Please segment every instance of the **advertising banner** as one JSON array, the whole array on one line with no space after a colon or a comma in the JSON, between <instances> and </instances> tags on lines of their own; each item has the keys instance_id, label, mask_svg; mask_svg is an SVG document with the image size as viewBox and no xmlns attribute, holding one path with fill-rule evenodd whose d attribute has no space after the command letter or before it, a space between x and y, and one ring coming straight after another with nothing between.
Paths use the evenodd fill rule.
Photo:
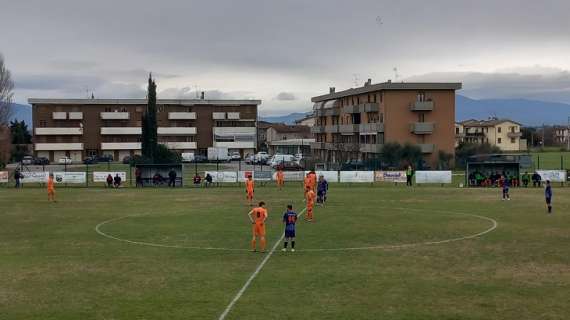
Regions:
<instances>
[{"instance_id":1,"label":"advertising banner","mask_svg":"<svg viewBox=\"0 0 570 320\"><path fill-rule=\"evenodd\" d=\"M29 172L21 172L22 176L23 176L22 181L24 183L46 183L49 175L49 172L40 171L36 171L36 172L31 171Z\"/></svg>"},{"instance_id":2,"label":"advertising banner","mask_svg":"<svg viewBox=\"0 0 570 320\"><path fill-rule=\"evenodd\" d=\"M122 182L126 182L127 176L126 172L93 172L93 182L106 182L106 180L109 174L114 178L117 174L118 174L121 179Z\"/></svg>"},{"instance_id":3,"label":"advertising banner","mask_svg":"<svg viewBox=\"0 0 570 320\"><path fill-rule=\"evenodd\" d=\"M214 183L236 183L238 179L238 172L234 171L206 171L206 174L210 174L212 177Z\"/></svg>"},{"instance_id":4,"label":"advertising banner","mask_svg":"<svg viewBox=\"0 0 570 320\"><path fill-rule=\"evenodd\" d=\"M452 182L452 171L415 171L415 182L418 184L432 183L447 184Z\"/></svg>"},{"instance_id":5,"label":"advertising banner","mask_svg":"<svg viewBox=\"0 0 570 320\"><path fill-rule=\"evenodd\" d=\"M402 183L406 183L407 180L405 171L375 171L375 181L380 182L389 182Z\"/></svg>"},{"instance_id":6,"label":"advertising banner","mask_svg":"<svg viewBox=\"0 0 570 320\"><path fill-rule=\"evenodd\" d=\"M304 176L304 172L302 171L283 171L284 178L285 182L292 181L303 181ZM275 180L277 180L276 176L277 172L274 172L272 175L272 179Z\"/></svg>"},{"instance_id":7,"label":"advertising banner","mask_svg":"<svg viewBox=\"0 0 570 320\"><path fill-rule=\"evenodd\" d=\"M252 176L255 180L255 176L253 171L240 171L238 172L239 182L245 182L247 180L248 176Z\"/></svg>"},{"instance_id":8,"label":"advertising banner","mask_svg":"<svg viewBox=\"0 0 570 320\"><path fill-rule=\"evenodd\" d=\"M9 175L8 171L0 171L0 183L8 183L9 181Z\"/></svg>"},{"instance_id":9,"label":"advertising banner","mask_svg":"<svg viewBox=\"0 0 570 320\"><path fill-rule=\"evenodd\" d=\"M537 170L536 172L540 175L543 182L547 180L551 181L552 182L565 182L566 180L566 171L560 170Z\"/></svg>"},{"instance_id":10,"label":"advertising banner","mask_svg":"<svg viewBox=\"0 0 570 320\"><path fill-rule=\"evenodd\" d=\"M330 183L335 183L339 182L339 176L338 171L315 171L317 178L321 176L321 175ZM308 172L309 174L309 171L305 171L305 176Z\"/></svg>"},{"instance_id":11,"label":"advertising banner","mask_svg":"<svg viewBox=\"0 0 570 320\"><path fill-rule=\"evenodd\" d=\"M272 172L270 171L255 171L254 174L254 179L257 181L271 181L272 179Z\"/></svg>"},{"instance_id":12,"label":"advertising banner","mask_svg":"<svg viewBox=\"0 0 570 320\"><path fill-rule=\"evenodd\" d=\"M55 183L61 183L78 184L82 184L86 183L86 173L84 172L54 172L54 177Z\"/></svg>"},{"instance_id":13,"label":"advertising banner","mask_svg":"<svg viewBox=\"0 0 570 320\"><path fill-rule=\"evenodd\" d=\"M374 171L341 171L340 174L340 182L361 183L373 183L374 181Z\"/></svg>"}]
</instances>

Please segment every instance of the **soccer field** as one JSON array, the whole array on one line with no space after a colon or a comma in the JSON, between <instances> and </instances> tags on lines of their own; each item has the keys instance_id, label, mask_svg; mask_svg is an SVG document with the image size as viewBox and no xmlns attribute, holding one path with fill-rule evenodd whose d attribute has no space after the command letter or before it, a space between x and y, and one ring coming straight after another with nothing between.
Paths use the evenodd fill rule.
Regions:
<instances>
[{"instance_id":1,"label":"soccer field","mask_svg":"<svg viewBox=\"0 0 570 320\"><path fill-rule=\"evenodd\" d=\"M512 201L499 201L499 189L463 189L434 187L352 186L332 184L328 206L315 209L316 222L310 224L301 219L297 226L297 253L281 252L281 242L274 253L270 251L282 234L281 217L287 203L292 203L297 211L303 211L301 186L288 185L282 192L271 186L257 187L256 198L267 202L269 213L267 227L268 253L249 253L251 232L244 190L236 187L201 189L58 189L58 203L47 203L45 189L0 189L0 319L218 319L227 310L227 319L566 319L570 313L570 189L554 188L554 215L546 216L542 189L515 189L511 191Z\"/></svg>"}]
</instances>

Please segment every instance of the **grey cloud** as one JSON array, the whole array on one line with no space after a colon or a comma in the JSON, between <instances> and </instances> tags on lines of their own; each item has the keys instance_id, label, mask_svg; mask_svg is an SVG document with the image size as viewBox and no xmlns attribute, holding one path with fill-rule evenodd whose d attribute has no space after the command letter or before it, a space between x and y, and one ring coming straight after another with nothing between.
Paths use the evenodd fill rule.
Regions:
<instances>
[{"instance_id":1,"label":"grey cloud","mask_svg":"<svg viewBox=\"0 0 570 320\"><path fill-rule=\"evenodd\" d=\"M273 99L283 101L290 101L297 100L297 98L294 93L290 92L281 92Z\"/></svg>"},{"instance_id":2,"label":"grey cloud","mask_svg":"<svg viewBox=\"0 0 570 320\"><path fill-rule=\"evenodd\" d=\"M189 87L185 87L181 88L168 88L163 90L159 90L158 95L159 98L184 99L195 99L200 97L202 91L194 91ZM218 90L204 90L205 99L210 99L214 100L221 99L257 99L251 92L243 91L238 91L226 92Z\"/></svg>"},{"instance_id":3,"label":"grey cloud","mask_svg":"<svg viewBox=\"0 0 570 320\"><path fill-rule=\"evenodd\" d=\"M89 76L80 76L61 74L18 74L14 77L15 87L16 89L35 90L60 90L68 88L97 87L103 84L105 82L101 78Z\"/></svg>"},{"instance_id":4,"label":"grey cloud","mask_svg":"<svg viewBox=\"0 0 570 320\"><path fill-rule=\"evenodd\" d=\"M567 70L548 68L535 67L531 68L526 67L519 70L515 69L511 69L503 72L486 73L476 72L461 72L433 73L407 78L406 81L452 81L463 82L463 89L458 93L474 98L523 98L556 102L561 102L570 103L570 72Z\"/></svg>"}]
</instances>

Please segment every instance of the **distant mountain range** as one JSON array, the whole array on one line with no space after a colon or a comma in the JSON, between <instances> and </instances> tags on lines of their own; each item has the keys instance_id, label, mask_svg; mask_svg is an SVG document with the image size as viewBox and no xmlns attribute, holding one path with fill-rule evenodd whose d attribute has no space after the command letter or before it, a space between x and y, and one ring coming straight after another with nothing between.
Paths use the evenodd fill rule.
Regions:
<instances>
[{"instance_id":1,"label":"distant mountain range","mask_svg":"<svg viewBox=\"0 0 570 320\"><path fill-rule=\"evenodd\" d=\"M456 120L459 121L470 119L478 119L482 120L490 117L507 118L518 122L526 126L559 125L568 125L568 117L570 117L570 104L559 103L521 99L485 99L477 100L465 97L466 96L456 95Z\"/></svg>"},{"instance_id":2,"label":"distant mountain range","mask_svg":"<svg viewBox=\"0 0 570 320\"><path fill-rule=\"evenodd\" d=\"M521 99L473 99L460 95L456 95L456 121L461 121L469 119L478 119L482 120L490 117L507 118L518 122L526 126L540 126L544 124L551 125L567 125L570 114L570 104ZM276 123L294 124L295 121L303 118L310 114L297 112L286 115L276 116L261 116L260 120ZM32 115L31 106L22 104L13 104L13 114L12 119L24 120L29 127L32 128Z\"/></svg>"}]
</instances>

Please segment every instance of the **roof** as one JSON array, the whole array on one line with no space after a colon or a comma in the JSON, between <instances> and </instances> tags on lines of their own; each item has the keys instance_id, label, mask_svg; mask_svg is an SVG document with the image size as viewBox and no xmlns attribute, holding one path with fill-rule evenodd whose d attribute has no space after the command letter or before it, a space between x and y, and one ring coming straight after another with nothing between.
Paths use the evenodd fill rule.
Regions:
<instances>
[{"instance_id":1,"label":"roof","mask_svg":"<svg viewBox=\"0 0 570 320\"><path fill-rule=\"evenodd\" d=\"M62 104L85 105L141 105L147 105L147 99L58 99L30 98L27 103L33 104L56 104L60 105ZM218 100L196 99L157 99L157 104L186 105L184 106L201 105L234 106L245 105L260 105L262 100Z\"/></svg>"},{"instance_id":2,"label":"roof","mask_svg":"<svg viewBox=\"0 0 570 320\"><path fill-rule=\"evenodd\" d=\"M305 133L310 134L310 127L302 125L288 125L279 123L277 124L273 124L269 127L280 133Z\"/></svg>"},{"instance_id":3,"label":"roof","mask_svg":"<svg viewBox=\"0 0 570 320\"><path fill-rule=\"evenodd\" d=\"M458 90L462 88L462 83L446 83L424 82L420 83L404 82L383 82L385 83L372 84L337 92L314 97L310 100L313 102L318 102L350 96L360 94L383 90Z\"/></svg>"},{"instance_id":4,"label":"roof","mask_svg":"<svg viewBox=\"0 0 570 320\"><path fill-rule=\"evenodd\" d=\"M492 118L494 119L484 120L478 120L472 119L463 121L458 123L459 124L464 126L473 127L488 127L495 126L502 123L509 122L522 126L523 125L515 121L508 119L502 119Z\"/></svg>"}]
</instances>

